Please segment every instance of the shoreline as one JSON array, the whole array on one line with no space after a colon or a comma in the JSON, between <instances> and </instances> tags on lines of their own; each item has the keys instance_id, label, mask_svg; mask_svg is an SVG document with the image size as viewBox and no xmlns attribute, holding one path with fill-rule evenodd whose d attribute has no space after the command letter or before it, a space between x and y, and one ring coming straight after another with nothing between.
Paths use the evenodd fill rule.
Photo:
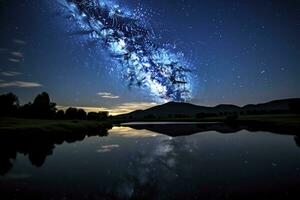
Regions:
<instances>
[{"instance_id":1,"label":"shoreline","mask_svg":"<svg viewBox=\"0 0 300 200\"><path fill-rule=\"evenodd\" d=\"M5 117L7 118L0 118L0 134L9 133L20 133L18 134L27 133L49 133L53 134L66 133L80 133L84 132L89 131L93 132L99 130L108 129L112 127L112 121L99 121L77 120L61 120L35 119L11 118Z\"/></svg>"}]
</instances>

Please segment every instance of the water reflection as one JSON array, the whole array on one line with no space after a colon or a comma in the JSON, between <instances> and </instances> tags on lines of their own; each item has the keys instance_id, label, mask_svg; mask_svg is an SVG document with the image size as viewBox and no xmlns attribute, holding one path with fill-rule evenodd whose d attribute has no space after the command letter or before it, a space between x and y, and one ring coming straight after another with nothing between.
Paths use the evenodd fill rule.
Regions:
<instances>
[{"instance_id":1,"label":"water reflection","mask_svg":"<svg viewBox=\"0 0 300 200\"><path fill-rule=\"evenodd\" d=\"M47 157L53 154L53 150L55 149L55 145L59 145L65 142L70 143L83 140L87 137L97 135L101 137L109 135L108 134L108 130L103 129L96 133L83 134L55 134L55 133L44 135L46 134L39 134L35 133L30 135L26 134L2 134L0 142L0 175L4 175L13 167L13 163L16 158L18 153L28 155L28 158L33 166L40 167L43 165ZM232 124L216 123L207 123L195 124L197 123L186 124L162 123L158 124L154 123L150 124L140 123L131 123L129 124L123 124L126 126L116 126L111 129L109 133L115 135L132 138L155 137L159 136L161 134L173 137L191 135L198 133L213 131L221 133L235 133L245 129L253 132L261 131L270 131L270 127L244 126ZM97 150L100 153L109 152L116 148L120 148L117 144L113 145L104 146ZM160 146L157 147L156 151L161 151L163 148L166 152L170 146L166 146L162 142ZM299 136L294 136L294 139L297 146L300 147L300 141ZM285 134L287 133L277 130L271 130L276 133ZM167 163L174 163L170 159ZM144 155L142 159L146 159ZM132 131L137 130L139 131Z\"/></svg>"},{"instance_id":2,"label":"water reflection","mask_svg":"<svg viewBox=\"0 0 300 200\"><path fill-rule=\"evenodd\" d=\"M278 128L278 126L272 126L267 124L255 123L251 124L231 123L175 123L171 122L147 123L133 122L131 123L126 123L122 124L123 126L133 128L137 130L148 130L153 132L171 136L180 136L191 135L197 133L212 131L216 131L220 133L234 133L238 132L242 130L247 130L253 132L263 131L281 134L290 135L299 135L299 129L292 127L282 127Z\"/></svg>"},{"instance_id":3,"label":"water reflection","mask_svg":"<svg viewBox=\"0 0 300 200\"><path fill-rule=\"evenodd\" d=\"M293 135L283 135L260 132L253 133L232 125L228 126L220 124L198 124L177 126L163 125L157 126L152 124L148 127L144 124L143 126L127 127L113 127L110 131L103 130L98 134L85 135L87 134L80 134L71 138L66 135L59 138L53 135L18 139L6 136L0 140L1 153L0 157L2 177L0 175L0 197L12 197L16 199L24 199L24 196L40 199L227 199L249 199L258 198L289 199L294 195L298 195L298 187L300 183L300 150L295 144L299 145L299 136ZM25 154L34 166L44 166L37 168L28 166L24 158L17 155ZM170 137L175 135L181 137Z\"/></svg>"},{"instance_id":4,"label":"water reflection","mask_svg":"<svg viewBox=\"0 0 300 200\"><path fill-rule=\"evenodd\" d=\"M62 134L50 133L40 133L42 134L34 133L30 134L28 133L24 134L20 133L2 133L0 137L0 175L4 175L13 167L13 163L16 158L18 153L28 155L28 158L33 166L40 167L43 165L47 157L53 154L53 152L55 145L59 145L65 143L63 142L71 143L84 140L87 137L97 135L101 137L108 135L108 130L103 129L96 132L82 133L77 133L73 134L69 133Z\"/></svg>"},{"instance_id":5,"label":"water reflection","mask_svg":"<svg viewBox=\"0 0 300 200\"><path fill-rule=\"evenodd\" d=\"M133 138L142 137L155 137L162 133L151 131L153 130L149 130L141 128L137 128L135 129L139 131L133 131L133 127L125 126L115 126L108 132L111 134L120 136Z\"/></svg>"},{"instance_id":6,"label":"water reflection","mask_svg":"<svg viewBox=\"0 0 300 200\"><path fill-rule=\"evenodd\" d=\"M300 136L295 136L294 139L297 146L300 147Z\"/></svg>"}]
</instances>

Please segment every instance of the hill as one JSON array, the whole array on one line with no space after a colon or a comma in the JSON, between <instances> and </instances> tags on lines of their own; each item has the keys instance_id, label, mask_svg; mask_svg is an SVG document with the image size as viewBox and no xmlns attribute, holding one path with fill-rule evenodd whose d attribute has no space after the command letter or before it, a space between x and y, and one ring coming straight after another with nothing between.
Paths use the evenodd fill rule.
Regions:
<instances>
[{"instance_id":1,"label":"hill","mask_svg":"<svg viewBox=\"0 0 300 200\"><path fill-rule=\"evenodd\" d=\"M295 98L293 99L286 99L271 101L266 103L256 104L251 104L241 107L235 105L225 104L218 105L214 107L199 106L194 104L186 103L171 102L161 105L156 106L145 110L139 110L126 114L120 115L113 117L116 119L140 120L145 119L170 119L199 118L217 116L247 115L260 114L271 114L294 113L299 113L300 102L300 98Z\"/></svg>"}]
</instances>

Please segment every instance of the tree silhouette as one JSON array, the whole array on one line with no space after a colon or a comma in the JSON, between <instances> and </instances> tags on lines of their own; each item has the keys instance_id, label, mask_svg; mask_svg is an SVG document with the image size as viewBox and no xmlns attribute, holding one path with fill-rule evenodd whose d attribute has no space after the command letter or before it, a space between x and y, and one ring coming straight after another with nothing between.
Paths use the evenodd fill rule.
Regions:
<instances>
[{"instance_id":1,"label":"tree silhouette","mask_svg":"<svg viewBox=\"0 0 300 200\"><path fill-rule=\"evenodd\" d=\"M52 118L54 115L56 110L55 106L57 105L54 103L50 102L50 98L48 94L49 93L44 92L40 94L34 99L34 101L32 105L32 109L34 117L45 118Z\"/></svg>"},{"instance_id":2,"label":"tree silhouette","mask_svg":"<svg viewBox=\"0 0 300 200\"><path fill-rule=\"evenodd\" d=\"M0 95L0 110L1 116L9 116L14 115L19 105L18 97L14 94L12 93L7 93L9 94Z\"/></svg>"},{"instance_id":3,"label":"tree silhouette","mask_svg":"<svg viewBox=\"0 0 300 200\"><path fill-rule=\"evenodd\" d=\"M86 112L82 109L78 109L77 112L76 117L78 118L76 119L84 120L88 117L87 116Z\"/></svg>"},{"instance_id":4,"label":"tree silhouette","mask_svg":"<svg viewBox=\"0 0 300 200\"><path fill-rule=\"evenodd\" d=\"M26 104L25 104L19 108L18 112L18 116L20 117L29 118L27 117L32 117L33 115L32 107L32 103L30 102Z\"/></svg>"},{"instance_id":5,"label":"tree silhouette","mask_svg":"<svg viewBox=\"0 0 300 200\"><path fill-rule=\"evenodd\" d=\"M27 118L51 119L64 119L93 120L107 120L109 116L109 112L92 112L87 114L85 110L70 107L66 111L60 110L57 111L56 107L56 103L51 102L50 98L48 93L44 92L37 95L32 103L30 102L21 106L19 104L18 98L15 94L11 93L0 95L0 116L18 117Z\"/></svg>"},{"instance_id":6,"label":"tree silhouette","mask_svg":"<svg viewBox=\"0 0 300 200\"><path fill-rule=\"evenodd\" d=\"M98 113L94 112L89 112L87 115L87 120L100 120Z\"/></svg>"},{"instance_id":7,"label":"tree silhouette","mask_svg":"<svg viewBox=\"0 0 300 200\"><path fill-rule=\"evenodd\" d=\"M65 112L62 110L58 110L56 113L56 117L54 118L59 119L64 119L65 117Z\"/></svg>"},{"instance_id":8,"label":"tree silhouette","mask_svg":"<svg viewBox=\"0 0 300 200\"><path fill-rule=\"evenodd\" d=\"M107 120L109 116L109 112L105 111L101 111L103 112L98 112L98 113L100 120Z\"/></svg>"},{"instance_id":9,"label":"tree silhouette","mask_svg":"<svg viewBox=\"0 0 300 200\"><path fill-rule=\"evenodd\" d=\"M71 107L67 109L65 113L66 120L67 119L76 119L77 111L77 110L78 109L74 108Z\"/></svg>"}]
</instances>

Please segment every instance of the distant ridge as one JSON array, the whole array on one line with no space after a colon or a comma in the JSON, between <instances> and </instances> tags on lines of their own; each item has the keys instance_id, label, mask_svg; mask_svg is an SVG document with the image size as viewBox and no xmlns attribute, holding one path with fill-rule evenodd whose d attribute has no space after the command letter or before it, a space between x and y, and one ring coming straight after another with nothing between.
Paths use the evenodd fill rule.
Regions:
<instances>
[{"instance_id":1,"label":"distant ridge","mask_svg":"<svg viewBox=\"0 0 300 200\"><path fill-rule=\"evenodd\" d=\"M300 98L292 98L290 99L284 99L271 101L266 103L256 104L249 104L242 107L234 105L228 104L223 104L212 107L193 105L195 104L185 103L171 102L161 105L156 106L145 110L139 110L126 114L115 116L115 118L128 118L132 119L153 118L175 118L194 117L209 116L224 115L228 115L251 114L277 113L287 113L294 112L295 110L299 111Z\"/></svg>"}]
</instances>

